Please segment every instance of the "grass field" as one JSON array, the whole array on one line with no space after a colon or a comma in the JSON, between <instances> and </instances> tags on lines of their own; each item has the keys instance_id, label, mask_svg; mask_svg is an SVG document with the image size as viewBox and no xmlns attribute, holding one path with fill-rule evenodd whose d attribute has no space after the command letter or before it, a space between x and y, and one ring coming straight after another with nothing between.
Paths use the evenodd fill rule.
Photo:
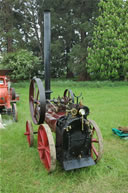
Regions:
<instances>
[{"instance_id":1,"label":"grass field","mask_svg":"<svg viewBox=\"0 0 128 193\"><path fill-rule=\"evenodd\" d=\"M55 172L49 175L40 161L36 145L37 139L35 135L35 145L33 148L29 148L27 142L26 137L24 136L26 120L31 119L29 109L28 98L29 82L22 82L14 84L15 90L20 96L20 100L17 104L19 121L16 123L12 122L7 124L6 129L0 129L0 171L1 193L128 193L128 140L121 139L112 133L112 127L116 128L119 126L128 126L128 82L84 82L62 81L52 81L52 90L53 92L52 97L62 96L65 89L70 88L77 96L82 92L84 98L83 103L90 108L90 112L89 119L94 119L100 128L104 139L104 155L100 162L96 165L91 167L79 169L74 171L65 172L58 163ZM34 126L34 130L37 130L37 126Z\"/></svg>"}]
</instances>

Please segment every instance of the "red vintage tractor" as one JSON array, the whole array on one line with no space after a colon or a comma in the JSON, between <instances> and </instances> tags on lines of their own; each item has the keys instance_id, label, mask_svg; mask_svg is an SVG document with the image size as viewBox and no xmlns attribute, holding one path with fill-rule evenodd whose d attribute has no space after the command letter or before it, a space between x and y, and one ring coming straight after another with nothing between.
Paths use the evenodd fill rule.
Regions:
<instances>
[{"instance_id":1,"label":"red vintage tractor","mask_svg":"<svg viewBox=\"0 0 128 193\"><path fill-rule=\"evenodd\" d=\"M76 96L70 89L66 89L61 97L59 96L56 98L51 99L50 80L50 12L46 11L44 14L44 54L45 76L45 90L44 88L41 79L35 77L31 80L30 84L29 93L29 100L30 110L33 122L35 125L39 125L38 131L33 131L33 127L31 121L26 121L26 134L29 147L33 146L34 138L34 134L37 134L37 147L39 154L40 160L44 165L48 172L52 172L55 168L57 159L65 170L70 170L89 166L94 165L101 159L103 152L103 141L101 133L99 128L95 122L87 118L89 114L89 108L83 104L81 100L81 96ZM53 131L56 135L51 135Z\"/></svg>"},{"instance_id":2,"label":"red vintage tractor","mask_svg":"<svg viewBox=\"0 0 128 193\"><path fill-rule=\"evenodd\" d=\"M16 94L15 89L10 87L10 84L9 79L7 75L9 75L10 72L11 74L11 70L0 70L0 114L5 114L12 115L14 120L14 121L18 121L18 115L16 106L16 102L19 100L19 96L17 95Z\"/></svg>"}]
</instances>

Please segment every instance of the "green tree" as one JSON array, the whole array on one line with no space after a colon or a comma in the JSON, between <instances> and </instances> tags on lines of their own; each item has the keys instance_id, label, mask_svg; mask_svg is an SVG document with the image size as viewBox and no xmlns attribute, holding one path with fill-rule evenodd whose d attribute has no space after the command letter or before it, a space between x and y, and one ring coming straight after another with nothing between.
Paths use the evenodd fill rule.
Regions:
<instances>
[{"instance_id":1,"label":"green tree","mask_svg":"<svg viewBox=\"0 0 128 193\"><path fill-rule=\"evenodd\" d=\"M27 0L1 0L0 3L0 42L1 52L12 52L16 50L18 48L25 48L26 46L26 34L28 35L30 31L28 31L26 30L30 28L30 22L29 20L29 24L26 19L27 17L28 16L24 15L25 1Z\"/></svg>"},{"instance_id":2,"label":"green tree","mask_svg":"<svg viewBox=\"0 0 128 193\"><path fill-rule=\"evenodd\" d=\"M7 52L11 52L13 50L12 45L13 37L12 39L13 29L13 11L12 13L13 2L9 0L4 0L6 1L1 0L3 1L0 1L0 19L1 17L0 21L1 25L0 26L0 38L1 42L0 40L1 49L1 51L3 47L6 48Z\"/></svg>"},{"instance_id":3,"label":"green tree","mask_svg":"<svg viewBox=\"0 0 128 193\"><path fill-rule=\"evenodd\" d=\"M93 79L108 79L115 80L126 79L128 75L128 21L128 1L120 0L112 0L106 1L102 0L99 4L100 15L97 19L97 26L95 26L95 29L93 35L93 47L88 48L88 71Z\"/></svg>"},{"instance_id":4,"label":"green tree","mask_svg":"<svg viewBox=\"0 0 128 193\"><path fill-rule=\"evenodd\" d=\"M13 52L20 48L31 50L35 52L35 54L39 55L40 56L42 52L42 49L40 44L40 40L38 26L37 9L36 0L35 1L27 0L1 0L0 3L0 47L0 51L3 52Z\"/></svg>"},{"instance_id":5,"label":"green tree","mask_svg":"<svg viewBox=\"0 0 128 193\"><path fill-rule=\"evenodd\" d=\"M52 42L55 46L57 43L59 52L60 59L60 61L58 57L58 67L65 70L67 75L71 75L71 70L75 76L76 75L85 79L86 78L87 80L87 72L84 68L86 64L85 60L87 55L87 47L90 41L92 33L93 27L92 28L97 12L97 5L99 1L100 0L83 0L79 1L73 0L64 0L63 3L59 0L53 2L51 6L52 16L52 26L53 24L52 31L53 36L52 38ZM52 64L56 66L56 61L55 61L57 54L59 53L54 51L54 55L52 55ZM59 48L60 46L61 44L61 49ZM59 40L59 45L58 43Z\"/></svg>"},{"instance_id":6,"label":"green tree","mask_svg":"<svg viewBox=\"0 0 128 193\"><path fill-rule=\"evenodd\" d=\"M73 22L71 22L75 24L73 25L74 29L74 33L76 33L78 37L71 49L70 55L70 59L68 63L70 68L71 68L74 73L79 79L80 80L88 80L89 78L86 66L87 48L90 44L92 36L93 28L95 21L95 20L98 15L98 6L99 0L84 0L80 2L78 1L73 0L72 2L73 10ZM76 8L77 6L77 10Z\"/></svg>"},{"instance_id":7,"label":"green tree","mask_svg":"<svg viewBox=\"0 0 128 193\"><path fill-rule=\"evenodd\" d=\"M68 75L72 75L71 71L76 75L85 77L87 73L86 69L84 67L86 64L87 48L89 44L92 34L93 25L97 10L97 4L100 0L63 0L65 1L57 0L54 1L48 0L2 0L0 2L1 7L1 11L0 16L1 17L0 24L0 44L2 52L14 52L18 49L26 49L33 52L36 56L41 56L43 62L43 13L45 9L50 9L51 11L52 34L51 55L51 72L54 77L59 76Z\"/></svg>"}]
</instances>

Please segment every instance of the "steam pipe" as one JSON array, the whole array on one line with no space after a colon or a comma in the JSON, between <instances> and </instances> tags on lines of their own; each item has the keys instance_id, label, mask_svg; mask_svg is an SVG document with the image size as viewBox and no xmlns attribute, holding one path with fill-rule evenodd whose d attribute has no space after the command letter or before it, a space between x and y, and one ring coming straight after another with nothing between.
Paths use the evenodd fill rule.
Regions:
<instances>
[{"instance_id":1,"label":"steam pipe","mask_svg":"<svg viewBox=\"0 0 128 193\"><path fill-rule=\"evenodd\" d=\"M46 99L50 99L51 90L50 89L50 75L51 77L50 72L50 53L51 37L51 14L49 10L45 10L44 13L44 66L45 70L44 68L45 72L45 89Z\"/></svg>"}]
</instances>

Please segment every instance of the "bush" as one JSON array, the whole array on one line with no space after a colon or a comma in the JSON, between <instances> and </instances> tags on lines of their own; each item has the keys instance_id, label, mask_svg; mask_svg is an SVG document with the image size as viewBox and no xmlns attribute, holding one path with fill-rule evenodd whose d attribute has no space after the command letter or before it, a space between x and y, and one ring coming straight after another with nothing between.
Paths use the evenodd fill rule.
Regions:
<instances>
[{"instance_id":1,"label":"bush","mask_svg":"<svg viewBox=\"0 0 128 193\"><path fill-rule=\"evenodd\" d=\"M3 58L1 62L1 66L5 68L13 70L13 72L11 74L11 79L29 79L34 76L38 74L38 72L40 69L41 64L40 59L36 56L33 55L33 53L23 49L14 53L7 53L7 54L3 56Z\"/></svg>"}]
</instances>

